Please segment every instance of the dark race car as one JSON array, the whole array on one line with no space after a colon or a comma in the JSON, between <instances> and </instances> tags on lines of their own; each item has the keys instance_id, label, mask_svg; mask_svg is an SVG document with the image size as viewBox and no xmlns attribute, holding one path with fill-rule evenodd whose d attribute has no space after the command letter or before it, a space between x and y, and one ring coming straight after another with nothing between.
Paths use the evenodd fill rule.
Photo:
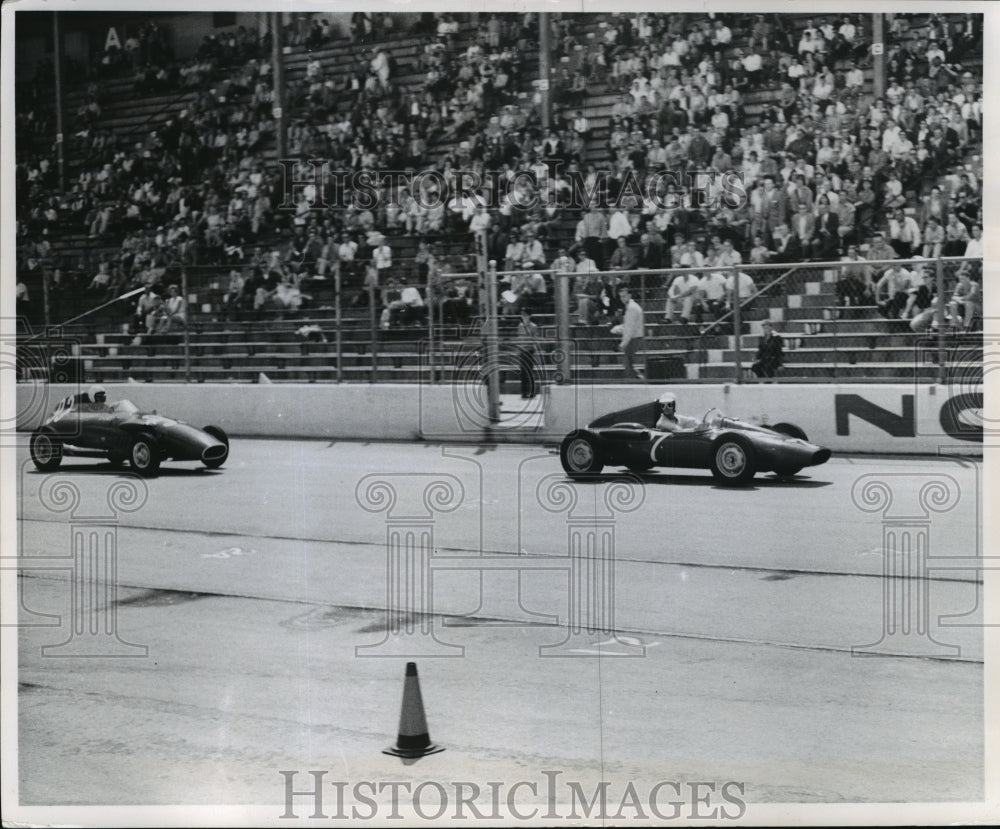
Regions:
<instances>
[{"instance_id":1,"label":"dark race car","mask_svg":"<svg viewBox=\"0 0 1000 829\"><path fill-rule=\"evenodd\" d=\"M65 397L53 413L30 437L30 452L32 460L39 470L50 471L59 467L64 457L75 456L106 459L118 467L127 461L134 470L144 477L154 476L163 460L199 461L209 468L217 468L225 462L229 453L229 441L224 431L215 425L200 429L183 422L153 413L143 413L129 400L121 400L110 404L94 400L87 392Z\"/></svg>"},{"instance_id":2,"label":"dark race car","mask_svg":"<svg viewBox=\"0 0 1000 829\"><path fill-rule=\"evenodd\" d=\"M809 443L802 429L788 423L762 426L724 416L712 408L696 427L673 432L659 430L655 427L660 414L660 404L655 402L601 416L583 429L574 430L563 439L560 449L562 467L572 477L597 474L606 466L621 466L641 473L654 467L709 468L718 482L730 485L747 485L758 472L773 472L783 476L792 476L805 467L824 464L831 456L831 450Z\"/></svg>"}]
</instances>

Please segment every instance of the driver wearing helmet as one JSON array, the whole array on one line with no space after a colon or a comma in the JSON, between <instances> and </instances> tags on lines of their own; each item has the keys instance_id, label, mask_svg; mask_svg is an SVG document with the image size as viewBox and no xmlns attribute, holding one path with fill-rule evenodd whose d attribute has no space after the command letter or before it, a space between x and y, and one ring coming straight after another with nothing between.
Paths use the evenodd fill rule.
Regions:
<instances>
[{"instance_id":1,"label":"driver wearing helmet","mask_svg":"<svg viewBox=\"0 0 1000 829\"><path fill-rule=\"evenodd\" d=\"M87 406L88 411L108 411L110 408L107 403L107 394L105 388L99 384L94 384L88 391L88 395L90 402Z\"/></svg>"},{"instance_id":2,"label":"driver wearing helmet","mask_svg":"<svg viewBox=\"0 0 1000 829\"><path fill-rule=\"evenodd\" d=\"M657 430L672 432L695 428L699 422L696 418L676 414L676 398L673 393L667 392L659 397L658 401L662 412L656 424Z\"/></svg>"}]
</instances>

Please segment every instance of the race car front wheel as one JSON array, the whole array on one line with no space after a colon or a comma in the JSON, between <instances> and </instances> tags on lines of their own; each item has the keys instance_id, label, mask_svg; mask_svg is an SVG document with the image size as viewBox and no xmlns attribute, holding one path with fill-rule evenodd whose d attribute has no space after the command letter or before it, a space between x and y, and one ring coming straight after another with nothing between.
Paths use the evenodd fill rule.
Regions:
<instances>
[{"instance_id":1,"label":"race car front wheel","mask_svg":"<svg viewBox=\"0 0 1000 829\"><path fill-rule=\"evenodd\" d=\"M62 446L58 439L44 432L34 432L30 440L29 449L32 460L37 469L41 471L51 471L59 467L63 458Z\"/></svg>"},{"instance_id":2,"label":"race car front wheel","mask_svg":"<svg viewBox=\"0 0 1000 829\"><path fill-rule=\"evenodd\" d=\"M751 481L756 473L756 465L753 447L747 439L739 435L723 436L716 442L712 459L712 473L716 480L727 485L746 485Z\"/></svg>"},{"instance_id":3,"label":"race car front wheel","mask_svg":"<svg viewBox=\"0 0 1000 829\"><path fill-rule=\"evenodd\" d=\"M560 458L564 471L571 476L599 473L603 468L603 463L600 459L596 442L593 436L584 432L572 432L563 441L560 448Z\"/></svg>"},{"instance_id":4,"label":"race car front wheel","mask_svg":"<svg viewBox=\"0 0 1000 829\"><path fill-rule=\"evenodd\" d=\"M160 465L160 452L158 444L154 438L140 435L134 442L130 450L129 459L132 468L140 475L144 477L153 477L157 472Z\"/></svg>"}]
</instances>

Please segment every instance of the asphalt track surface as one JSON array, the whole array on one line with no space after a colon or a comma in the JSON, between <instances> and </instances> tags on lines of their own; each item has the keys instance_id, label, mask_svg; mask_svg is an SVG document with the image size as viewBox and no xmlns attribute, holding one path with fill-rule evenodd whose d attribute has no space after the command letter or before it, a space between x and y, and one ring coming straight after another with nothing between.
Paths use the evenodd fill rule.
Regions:
<instances>
[{"instance_id":1,"label":"asphalt track surface","mask_svg":"<svg viewBox=\"0 0 1000 829\"><path fill-rule=\"evenodd\" d=\"M37 473L19 448L21 555L38 562L20 573L19 776L21 804L258 804L284 811L284 770L298 770L297 788L309 789L307 770L327 770L326 780L461 781L539 781L546 769L591 791L599 780L647 789L658 781L741 781L748 802L976 801L983 797L983 656L979 577L972 570L932 570L924 581L929 628L894 640L883 635L886 544L883 534L902 525L923 531L933 557L973 555L978 547L980 465L960 460L838 457L791 480L759 475L752 488L718 488L707 471L658 471L620 487L614 475L580 483L564 478L556 455L538 446L457 447L443 445L235 439L227 466L214 472L189 464L166 464L126 511L108 513L107 492L115 482L136 480L104 463L73 458L52 474ZM122 657L63 657L73 618L71 571L63 562L89 515L117 540L117 592L87 599L115 624ZM434 551L433 616L403 619L419 634L386 656L387 634L387 528L417 528ZM568 538L597 527L614 550L613 637L584 630L569 639ZM380 752L396 740L405 662L416 660L431 737L447 750L408 764ZM877 479L893 494L889 506L861 493L865 482ZM448 493L424 496L433 480L444 481ZM80 498L72 510L58 499L70 489ZM299 816L311 813L311 799L297 798ZM942 485L955 494L929 507ZM532 792L523 787L518 802L532 803Z\"/></svg>"}]
</instances>

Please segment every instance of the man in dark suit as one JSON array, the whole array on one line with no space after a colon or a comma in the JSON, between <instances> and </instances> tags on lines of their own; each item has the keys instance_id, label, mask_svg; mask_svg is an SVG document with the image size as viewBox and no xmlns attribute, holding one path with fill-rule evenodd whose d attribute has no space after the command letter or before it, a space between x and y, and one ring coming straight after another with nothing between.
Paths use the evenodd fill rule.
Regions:
<instances>
[{"instance_id":1,"label":"man in dark suit","mask_svg":"<svg viewBox=\"0 0 1000 829\"><path fill-rule=\"evenodd\" d=\"M642 233L640 240L640 245L637 257L637 267L644 269L659 269L663 267L663 247L662 240L658 245L653 239L654 234L646 233Z\"/></svg>"},{"instance_id":2,"label":"man in dark suit","mask_svg":"<svg viewBox=\"0 0 1000 829\"><path fill-rule=\"evenodd\" d=\"M792 232L786 224L781 224L776 227L773 234L773 241L774 253L773 261L781 263L790 263L803 261L803 250L798 236Z\"/></svg>"},{"instance_id":3,"label":"man in dark suit","mask_svg":"<svg viewBox=\"0 0 1000 829\"><path fill-rule=\"evenodd\" d=\"M782 367L783 359L783 342L782 337L774 332L771 322L765 321L762 325L763 333L759 341L756 359L751 368L755 375L759 378L765 377L773 378L778 368Z\"/></svg>"},{"instance_id":4,"label":"man in dark suit","mask_svg":"<svg viewBox=\"0 0 1000 829\"><path fill-rule=\"evenodd\" d=\"M819 208L819 213L815 221L814 234L811 243L812 258L823 261L836 259L839 255L840 236L838 231L839 223L838 214L832 211L827 200L823 198L818 204Z\"/></svg>"}]
</instances>

